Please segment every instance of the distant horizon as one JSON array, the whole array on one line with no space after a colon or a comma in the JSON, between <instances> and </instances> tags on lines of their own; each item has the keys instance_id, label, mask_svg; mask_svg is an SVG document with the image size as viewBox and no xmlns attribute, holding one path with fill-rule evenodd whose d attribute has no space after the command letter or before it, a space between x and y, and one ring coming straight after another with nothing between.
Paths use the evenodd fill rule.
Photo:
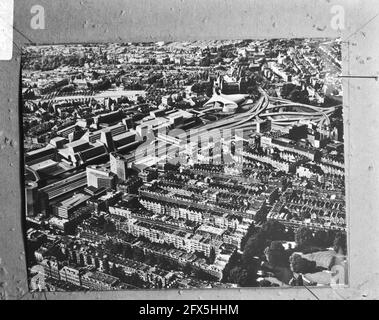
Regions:
<instances>
[{"instance_id":1,"label":"distant horizon","mask_svg":"<svg viewBox=\"0 0 379 320\"><path fill-rule=\"evenodd\" d=\"M274 38L268 38L234 39L227 39L193 40L180 40L158 41L137 41L133 42L117 41L110 41L88 42L73 42L49 43L26 43L22 45L22 49L29 47L39 47L62 46L68 46L105 45L125 45L152 44L159 45L157 44L163 41L164 45L174 43L180 43L211 42L216 42L239 41L257 41L294 40L331 40L342 41L342 37L315 37L279 38Z\"/></svg>"}]
</instances>

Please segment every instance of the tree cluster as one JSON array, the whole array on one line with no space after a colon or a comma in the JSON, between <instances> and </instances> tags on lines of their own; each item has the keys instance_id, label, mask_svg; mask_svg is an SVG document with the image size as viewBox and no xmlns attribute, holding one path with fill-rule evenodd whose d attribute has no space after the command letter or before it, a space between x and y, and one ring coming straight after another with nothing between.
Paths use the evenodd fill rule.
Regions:
<instances>
[{"instance_id":1,"label":"tree cluster","mask_svg":"<svg viewBox=\"0 0 379 320\"><path fill-rule=\"evenodd\" d=\"M266 257L269 263L273 266L284 266L288 264L288 254L282 245L278 240L290 240L293 235L291 232L285 230L284 226L280 223L276 221L267 221L261 228L255 227L253 223L249 228L246 236L243 240L243 254L234 253L231 257L223 272L223 282L230 282L239 284L241 286L256 286L257 273L260 261Z\"/></svg>"},{"instance_id":2,"label":"tree cluster","mask_svg":"<svg viewBox=\"0 0 379 320\"><path fill-rule=\"evenodd\" d=\"M318 251L323 248L333 247L335 252L346 255L347 251L347 242L346 233L340 231L338 232L330 230L326 231L322 230L313 231L307 227L300 227L296 232L295 236L295 240L298 248L304 252Z\"/></svg>"},{"instance_id":3,"label":"tree cluster","mask_svg":"<svg viewBox=\"0 0 379 320\"><path fill-rule=\"evenodd\" d=\"M303 273L301 274L311 273L315 272L316 268L316 263L315 261L311 261L304 258L299 254L295 253L291 255L289 260L290 264L291 270L296 273Z\"/></svg>"}]
</instances>

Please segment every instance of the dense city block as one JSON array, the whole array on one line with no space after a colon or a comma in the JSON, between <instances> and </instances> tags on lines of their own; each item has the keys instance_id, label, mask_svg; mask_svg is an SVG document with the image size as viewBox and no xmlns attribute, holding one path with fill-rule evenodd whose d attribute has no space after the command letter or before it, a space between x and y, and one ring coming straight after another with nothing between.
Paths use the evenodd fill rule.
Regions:
<instances>
[{"instance_id":1,"label":"dense city block","mask_svg":"<svg viewBox=\"0 0 379 320\"><path fill-rule=\"evenodd\" d=\"M341 42L337 39L278 39L274 40L211 41L28 46L22 54L22 115L24 142L25 222L28 270L31 290L70 291L140 289L232 288L241 287L284 287L308 285L347 285L347 260L344 144L341 71Z\"/></svg>"}]
</instances>

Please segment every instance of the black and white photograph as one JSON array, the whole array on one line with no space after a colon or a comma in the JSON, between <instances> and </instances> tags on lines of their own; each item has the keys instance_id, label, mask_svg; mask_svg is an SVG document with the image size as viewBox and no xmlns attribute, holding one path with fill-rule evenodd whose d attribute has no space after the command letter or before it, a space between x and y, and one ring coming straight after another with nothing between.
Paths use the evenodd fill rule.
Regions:
<instances>
[{"instance_id":1,"label":"black and white photograph","mask_svg":"<svg viewBox=\"0 0 379 320\"><path fill-rule=\"evenodd\" d=\"M345 176L341 40L336 38L294 38L287 39L122 43L93 43L27 46L23 47L21 63L22 85L23 178L25 197L24 218L29 288L33 291L92 291L154 289L199 289L214 288L328 286L347 284L347 224L345 193Z\"/></svg>"}]
</instances>

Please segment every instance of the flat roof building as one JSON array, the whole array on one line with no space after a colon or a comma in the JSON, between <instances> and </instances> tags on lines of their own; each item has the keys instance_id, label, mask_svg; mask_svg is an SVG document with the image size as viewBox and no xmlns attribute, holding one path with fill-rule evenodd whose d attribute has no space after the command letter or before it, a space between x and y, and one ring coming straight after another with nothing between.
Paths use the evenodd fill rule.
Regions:
<instances>
[{"instance_id":1,"label":"flat roof building","mask_svg":"<svg viewBox=\"0 0 379 320\"><path fill-rule=\"evenodd\" d=\"M106 189L115 189L116 185L116 175L109 169L103 166L90 166L86 168L87 180L87 185L89 186L93 186L96 188L100 188L102 187Z\"/></svg>"}]
</instances>

